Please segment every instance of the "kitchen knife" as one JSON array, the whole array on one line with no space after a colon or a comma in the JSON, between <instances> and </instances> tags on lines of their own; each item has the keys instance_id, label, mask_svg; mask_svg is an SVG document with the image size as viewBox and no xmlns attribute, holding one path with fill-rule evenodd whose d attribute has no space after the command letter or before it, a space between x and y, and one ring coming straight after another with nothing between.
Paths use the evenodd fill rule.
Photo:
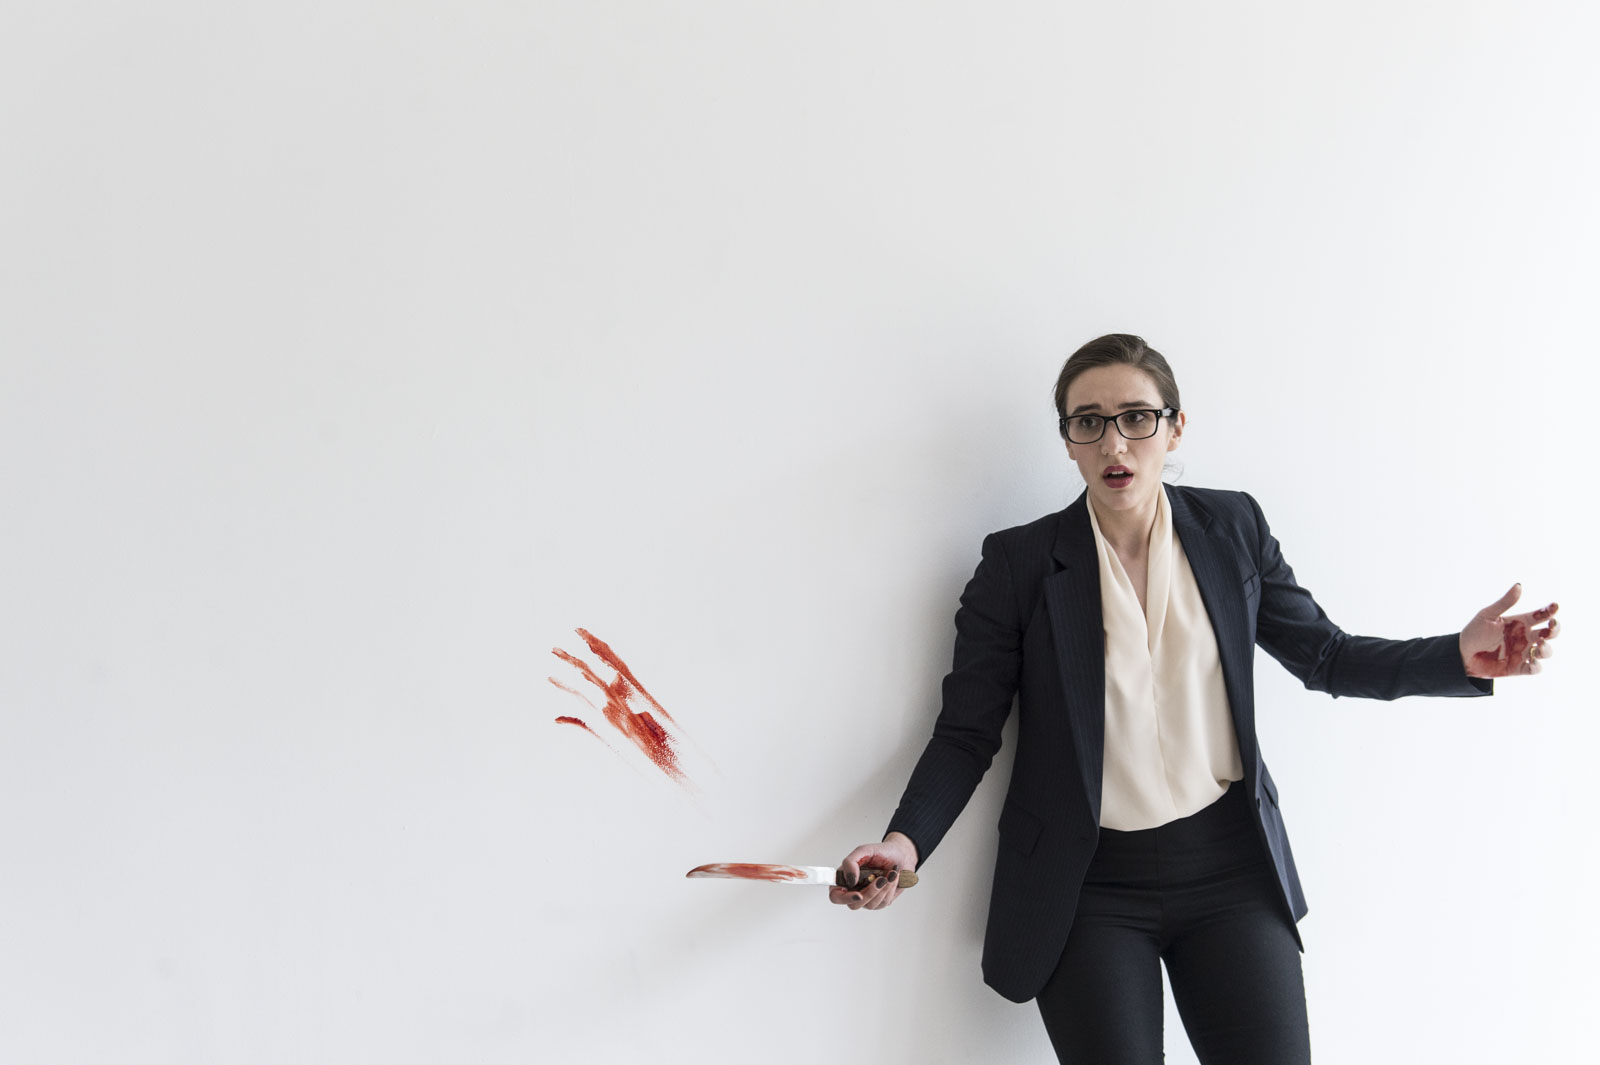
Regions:
<instances>
[{"instance_id":1,"label":"kitchen knife","mask_svg":"<svg viewBox=\"0 0 1600 1065\"><path fill-rule=\"evenodd\" d=\"M840 871L829 867L747 863L715 863L697 867L686 873L687 878L731 878L780 883L837 886L846 886L839 882ZM902 888L912 887L919 881L916 872L901 869L895 882ZM881 869L861 869L864 878L888 875L893 870Z\"/></svg>"}]
</instances>

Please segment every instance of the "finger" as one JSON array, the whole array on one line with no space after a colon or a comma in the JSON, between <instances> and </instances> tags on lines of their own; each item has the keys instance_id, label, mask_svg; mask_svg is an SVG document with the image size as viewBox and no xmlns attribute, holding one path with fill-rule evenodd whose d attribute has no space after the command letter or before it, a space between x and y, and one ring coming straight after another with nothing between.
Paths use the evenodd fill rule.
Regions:
<instances>
[{"instance_id":1,"label":"finger","mask_svg":"<svg viewBox=\"0 0 1600 1065\"><path fill-rule=\"evenodd\" d=\"M875 904L882 896L888 883L882 875L875 878L869 877L864 879L859 891L865 901L866 908L873 909L879 908Z\"/></svg>"},{"instance_id":2,"label":"finger","mask_svg":"<svg viewBox=\"0 0 1600 1065\"><path fill-rule=\"evenodd\" d=\"M1558 609L1558 604L1550 604L1549 606L1533 611L1506 616L1502 619L1508 621L1515 620L1531 627L1552 619Z\"/></svg>"},{"instance_id":3,"label":"finger","mask_svg":"<svg viewBox=\"0 0 1600 1065\"><path fill-rule=\"evenodd\" d=\"M845 885L854 888L864 887L870 878L869 870L893 864L881 856L874 845L863 845L852 850L841 864L840 871L843 875Z\"/></svg>"},{"instance_id":4,"label":"finger","mask_svg":"<svg viewBox=\"0 0 1600 1065\"><path fill-rule=\"evenodd\" d=\"M1501 597L1480 612L1481 617L1495 618L1500 616L1520 599L1521 591L1521 582L1515 584Z\"/></svg>"},{"instance_id":5,"label":"finger","mask_svg":"<svg viewBox=\"0 0 1600 1065\"><path fill-rule=\"evenodd\" d=\"M880 887L887 886L889 873L892 868L892 863L881 856L875 855L870 862L864 862L862 872L864 880L872 882L876 884L882 880Z\"/></svg>"},{"instance_id":6,"label":"finger","mask_svg":"<svg viewBox=\"0 0 1600 1065\"><path fill-rule=\"evenodd\" d=\"M834 904L843 905L847 905L850 901L851 892L845 888L836 886L829 889L829 901Z\"/></svg>"},{"instance_id":7,"label":"finger","mask_svg":"<svg viewBox=\"0 0 1600 1065\"><path fill-rule=\"evenodd\" d=\"M1551 639L1558 635L1560 626L1558 620L1552 618L1548 626L1536 633L1539 638L1543 640Z\"/></svg>"},{"instance_id":8,"label":"finger","mask_svg":"<svg viewBox=\"0 0 1600 1065\"><path fill-rule=\"evenodd\" d=\"M888 874L889 886L887 890L888 894L888 898L884 905L887 906L895 902L903 891L899 881L901 870L895 869Z\"/></svg>"},{"instance_id":9,"label":"finger","mask_svg":"<svg viewBox=\"0 0 1600 1065\"><path fill-rule=\"evenodd\" d=\"M1541 668L1537 660L1538 646L1537 642L1530 642L1523 653L1522 659L1515 671L1517 675L1530 675L1538 672Z\"/></svg>"}]
</instances>

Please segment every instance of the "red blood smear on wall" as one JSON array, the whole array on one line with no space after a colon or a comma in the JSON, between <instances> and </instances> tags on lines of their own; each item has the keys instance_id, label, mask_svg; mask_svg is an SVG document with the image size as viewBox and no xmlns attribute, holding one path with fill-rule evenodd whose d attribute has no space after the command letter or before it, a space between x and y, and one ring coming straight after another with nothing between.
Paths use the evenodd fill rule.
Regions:
<instances>
[{"instance_id":1,"label":"red blood smear on wall","mask_svg":"<svg viewBox=\"0 0 1600 1065\"><path fill-rule=\"evenodd\" d=\"M598 712L599 708L592 703L579 691L553 677L546 678L553 686L574 696L583 701Z\"/></svg>"},{"instance_id":2,"label":"red blood smear on wall","mask_svg":"<svg viewBox=\"0 0 1600 1065\"><path fill-rule=\"evenodd\" d=\"M717 863L698 867L690 871L687 876L692 878L707 877L730 877L777 882L804 881L808 875L805 871L787 865L767 864Z\"/></svg>"},{"instance_id":3,"label":"red blood smear on wall","mask_svg":"<svg viewBox=\"0 0 1600 1065\"><path fill-rule=\"evenodd\" d=\"M565 716L559 716L555 718L556 723L574 725L579 727L593 734L593 730L581 719L575 717Z\"/></svg>"},{"instance_id":4,"label":"red blood smear on wall","mask_svg":"<svg viewBox=\"0 0 1600 1065\"><path fill-rule=\"evenodd\" d=\"M575 630L585 641L592 651L610 666L648 701L668 722L674 719L643 686L637 679L627 665L614 652L609 645L595 637L582 627Z\"/></svg>"},{"instance_id":5,"label":"red blood smear on wall","mask_svg":"<svg viewBox=\"0 0 1600 1065\"><path fill-rule=\"evenodd\" d=\"M1523 622L1513 619L1507 619L1502 630L1503 646L1492 652L1479 652L1473 655L1474 664L1479 674L1488 677L1505 677L1522 664L1529 644L1526 627Z\"/></svg>"},{"instance_id":6,"label":"red blood smear on wall","mask_svg":"<svg viewBox=\"0 0 1600 1065\"><path fill-rule=\"evenodd\" d=\"M552 650L553 654L579 671L582 676L605 695L605 705L598 708L606 720L670 777L683 784L687 780L680 765L673 737L649 710L635 711L630 704L636 694L641 696L669 722L673 719L643 687L632 672L607 644L580 628L576 631L582 636L592 651L616 671L617 676L608 683L583 659L558 648ZM553 678L548 678L552 684L575 695L580 694Z\"/></svg>"}]
</instances>

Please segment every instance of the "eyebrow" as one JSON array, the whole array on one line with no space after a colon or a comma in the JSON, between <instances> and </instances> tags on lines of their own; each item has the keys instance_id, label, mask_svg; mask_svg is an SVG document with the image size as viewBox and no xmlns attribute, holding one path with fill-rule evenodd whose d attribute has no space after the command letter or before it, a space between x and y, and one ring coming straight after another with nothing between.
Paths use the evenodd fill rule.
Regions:
<instances>
[{"instance_id":1,"label":"eyebrow","mask_svg":"<svg viewBox=\"0 0 1600 1065\"><path fill-rule=\"evenodd\" d=\"M1159 405L1149 403L1145 401L1130 401L1119 404L1117 409L1121 410L1134 409L1148 409L1157 410L1161 409ZM1074 408L1068 416L1075 416L1086 411L1095 411L1099 409L1099 404L1085 404Z\"/></svg>"}]
</instances>

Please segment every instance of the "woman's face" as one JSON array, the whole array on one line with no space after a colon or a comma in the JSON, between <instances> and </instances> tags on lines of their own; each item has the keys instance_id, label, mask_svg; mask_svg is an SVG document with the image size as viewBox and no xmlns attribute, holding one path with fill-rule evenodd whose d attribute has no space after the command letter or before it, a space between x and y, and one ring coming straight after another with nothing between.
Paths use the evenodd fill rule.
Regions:
<instances>
[{"instance_id":1,"label":"woman's face","mask_svg":"<svg viewBox=\"0 0 1600 1065\"><path fill-rule=\"evenodd\" d=\"M1131 408L1164 409L1154 378L1137 367L1120 364L1093 368L1080 374L1069 386L1066 407L1068 419L1088 415L1101 417L1104 433L1097 442L1082 444L1066 441L1067 452L1077 464L1098 513L1139 510L1153 505L1160 488L1165 455L1178 447L1185 419L1182 412L1160 421L1156 434L1144 439L1128 440L1110 420Z\"/></svg>"}]
</instances>

